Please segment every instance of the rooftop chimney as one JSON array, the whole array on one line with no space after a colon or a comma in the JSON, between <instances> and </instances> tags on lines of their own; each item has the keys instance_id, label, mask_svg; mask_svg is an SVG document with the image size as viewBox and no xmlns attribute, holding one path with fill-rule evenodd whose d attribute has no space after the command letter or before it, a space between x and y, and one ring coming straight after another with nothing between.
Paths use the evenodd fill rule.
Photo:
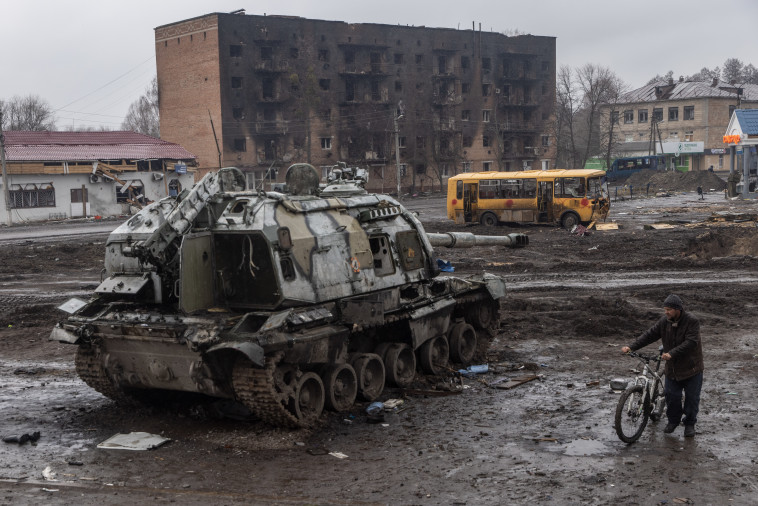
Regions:
<instances>
[{"instance_id":1,"label":"rooftop chimney","mask_svg":"<svg viewBox=\"0 0 758 506\"><path fill-rule=\"evenodd\" d=\"M712 85L710 86L715 87L718 85L719 79L718 77L713 77L712 84Z\"/></svg>"}]
</instances>

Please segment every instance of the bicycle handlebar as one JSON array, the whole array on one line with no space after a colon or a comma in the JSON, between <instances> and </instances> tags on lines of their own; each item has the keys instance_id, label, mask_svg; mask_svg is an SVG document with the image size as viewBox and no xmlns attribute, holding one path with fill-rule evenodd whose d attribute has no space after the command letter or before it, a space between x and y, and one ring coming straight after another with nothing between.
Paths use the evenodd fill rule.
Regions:
<instances>
[{"instance_id":1,"label":"bicycle handlebar","mask_svg":"<svg viewBox=\"0 0 758 506\"><path fill-rule=\"evenodd\" d=\"M662 350L661 353L660 351L658 356L650 355L646 355L632 351L631 351L627 353L627 355L644 360L646 362L654 361L658 361L660 362L662 355Z\"/></svg>"}]
</instances>

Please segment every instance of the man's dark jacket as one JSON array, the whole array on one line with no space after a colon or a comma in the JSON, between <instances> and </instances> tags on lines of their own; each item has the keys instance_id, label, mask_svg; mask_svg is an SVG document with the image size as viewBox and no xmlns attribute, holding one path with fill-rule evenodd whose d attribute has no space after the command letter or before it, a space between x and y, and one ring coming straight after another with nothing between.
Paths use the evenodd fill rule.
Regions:
<instances>
[{"instance_id":1,"label":"man's dark jacket","mask_svg":"<svg viewBox=\"0 0 758 506\"><path fill-rule=\"evenodd\" d=\"M698 319L682 310L679 320L671 323L664 315L658 322L636 339L634 343L629 346L632 350L637 350L660 339L662 343L664 353L670 353L671 359L665 363L665 373L667 377L676 380L683 380L702 372L704 368L702 348Z\"/></svg>"}]
</instances>

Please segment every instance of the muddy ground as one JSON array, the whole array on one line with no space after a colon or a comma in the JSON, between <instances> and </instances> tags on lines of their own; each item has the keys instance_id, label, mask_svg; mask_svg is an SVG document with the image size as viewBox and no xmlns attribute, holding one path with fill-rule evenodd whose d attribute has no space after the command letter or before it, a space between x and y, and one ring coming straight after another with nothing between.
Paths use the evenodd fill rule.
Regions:
<instances>
[{"instance_id":1,"label":"muddy ground","mask_svg":"<svg viewBox=\"0 0 758 506\"><path fill-rule=\"evenodd\" d=\"M229 418L231 407L194 400L126 411L83 384L74 374L74 347L47 341L51 326L62 316L54 307L72 296L84 297L99 283L105 234L58 235L56 226L39 227L34 239L2 238L14 229L0 231L0 436L41 432L36 445L0 443L0 504L132 504L136 502L199 504L755 504L758 493L758 431L756 387L758 368L758 230L753 219L758 210L756 202L726 201L721 193L708 193L703 201L692 192L661 198L614 202L611 216L622 228L579 237L556 227L460 226L444 220L444 198L408 200L430 231L461 230L489 234L528 233L532 244L523 250L439 250L438 257L451 261L459 274L490 271L505 277L510 290L501 307L501 325L487 356L492 373L465 380L463 393L437 397L386 389L381 399L405 399L399 411L386 413L386 424L367 424L364 404L357 404L350 414L327 414L317 429L292 431L273 429L255 421ZM661 300L674 291L701 320L706 372L697 437L685 440L680 427L672 436L662 434L662 423L649 425L639 442L628 446L618 439L611 424L617 396L607 388L610 378L630 376L634 361L620 354L619 348L652 324L661 312ZM96 445L112 435L141 430L173 439L169 444L145 453L96 449ZM541 378L507 391L486 386L502 378L513 378L535 372ZM420 377L418 387L428 390L435 381ZM649 224L666 222L673 228L649 229ZM718 212L722 221L706 221ZM327 454L340 451L347 459Z\"/></svg>"}]
</instances>

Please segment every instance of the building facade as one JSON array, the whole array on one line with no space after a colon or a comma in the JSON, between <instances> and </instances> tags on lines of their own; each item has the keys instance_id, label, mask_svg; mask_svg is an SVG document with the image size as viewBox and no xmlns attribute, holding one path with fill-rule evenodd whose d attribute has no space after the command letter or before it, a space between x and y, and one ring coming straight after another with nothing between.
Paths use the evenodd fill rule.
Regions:
<instances>
[{"instance_id":1,"label":"building facade","mask_svg":"<svg viewBox=\"0 0 758 506\"><path fill-rule=\"evenodd\" d=\"M10 131L4 133L9 203L12 222L35 221L94 216L108 216L129 214L131 207L177 194L194 183L194 171L195 157L181 146L148 136L132 132L42 132ZM0 209L6 209L5 199L6 191L0 192Z\"/></svg>"},{"instance_id":2,"label":"building facade","mask_svg":"<svg viewBox=\"0 0 758 506\"><path fill-rule=\"evenodd\" d=\"M556 63L555 38L526 35L514 37L472 29L462 30L324 21L292 17L215 13L155 28L162 138L181 144L197 154L200 170L234 165L246 172L249 184L263 185L284 177L282 169L296 162L310 162L324 173L339 161L370 168L369 189L388 192L397 187L396 172L400 172L403 189L423 190L443 187L446 178L462 171L552 168L553 152L548 125L553 114ZM396 170L396 155L400 160L400 170Z\"/></svg>"},{"instance_id":3,"label":"building facade","mask_svg":"<svg viewBox=\"0 0 758 506\"><path fill-rule=\"evenodd\" d=\"M604 114L612 120L620 142L619 156L631 157L652 154L665 154L667 168L675 167L681 170L705 170L712 167L716 170L729 170L729 155L727 147L723 142L723 134L735 108L758 108L758 84L733 85L715 80L711 82L674 81L670 80L653 83L625 94L617 105L605 107Z\"/></svg>"}]
</instances>

